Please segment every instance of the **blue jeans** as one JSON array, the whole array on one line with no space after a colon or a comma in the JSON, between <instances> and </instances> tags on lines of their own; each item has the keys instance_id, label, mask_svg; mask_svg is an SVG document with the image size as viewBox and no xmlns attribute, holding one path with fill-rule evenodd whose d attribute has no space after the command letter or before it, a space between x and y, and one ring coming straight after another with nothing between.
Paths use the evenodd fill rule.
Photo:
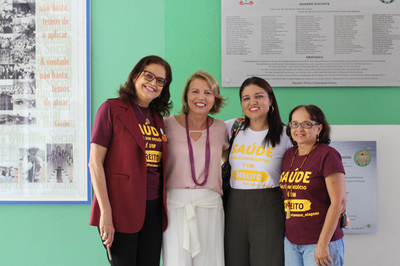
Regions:
<instances>
[{"instance_id":1,"label":"blue jeans","mask_svg":"<svg viewBox=\"0 0 400 266\"><path fill-rule=\"evenodd\" d=\"M285 266L313 266L317 265L314 259L314 251L316 247L316 244L304 245L293 245L285 236L284 242L285 262ZM328 246L329 250L329 254L333 261L332 266L340 266L344 265L344 251L345 247L344 240L344 236L343 238L335 241L330 242Z\"/></svg>"}]
</instances>

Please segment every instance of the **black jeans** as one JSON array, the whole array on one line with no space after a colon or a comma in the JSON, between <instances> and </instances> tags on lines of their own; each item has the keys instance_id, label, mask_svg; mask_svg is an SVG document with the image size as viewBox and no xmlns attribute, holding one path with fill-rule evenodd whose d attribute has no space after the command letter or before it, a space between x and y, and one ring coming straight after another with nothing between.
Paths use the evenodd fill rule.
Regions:
<instances>
[{"instance_id":1,"label":"black jeans","mask_svg":"<svg viewBox=\"0 0 400 266\"><path fill-rule=\"evenodd\" d=\"M146 211L145 220L142 228L139 232L130 234L131 233L125 233L115 232L113 243L110 249L112 258L109 265L116 266L160 266L160 259L162 240L162 198L159 199L146 201Z\"/></svg>"}]
</instances>

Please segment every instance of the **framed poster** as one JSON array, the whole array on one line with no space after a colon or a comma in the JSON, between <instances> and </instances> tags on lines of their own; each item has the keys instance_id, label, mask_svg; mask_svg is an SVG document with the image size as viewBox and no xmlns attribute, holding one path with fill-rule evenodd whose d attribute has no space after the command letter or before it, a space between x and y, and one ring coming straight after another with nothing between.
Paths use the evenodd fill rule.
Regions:
<instances>
[{"instance_id":1,"label":"framed poster","mask_svg":"<svg viewBox=\"0 0 400 266\"><path fill-rule=\"evenodd\" d=\"M87 167L90 131L90 1L76 0L0 0L0 204L91 204L91 186Z\"/></svg>"},{"instance_id":2,"label":"framed poster","mask_svg":"<svg viewBox=\"0 0 400 266\"><path fill-rule=\"evenodd\" d=\"M350 222L348 228L343 229L344 233L377 233L377 141L334 141L330 144L340 153L345 172L347 204L347 212Z\"/></svg>"},{"instance_id":3,"label":"framed poster","mask_svg":"<svg viewBox=\"0 0 400 266\"><path fill-rule=\"evenodd\" d=\"M257 76L267 80L274 87L346 87L350 86L365 87L399 86L400 52L400 1L388 0L370 0L356 1L340 0L330 1L320 0L308 1L288 0L284 1L266 0L223 0L221 4L221 17L222 87L239 87L246 78Z\"/></svg>"}]
</instances>

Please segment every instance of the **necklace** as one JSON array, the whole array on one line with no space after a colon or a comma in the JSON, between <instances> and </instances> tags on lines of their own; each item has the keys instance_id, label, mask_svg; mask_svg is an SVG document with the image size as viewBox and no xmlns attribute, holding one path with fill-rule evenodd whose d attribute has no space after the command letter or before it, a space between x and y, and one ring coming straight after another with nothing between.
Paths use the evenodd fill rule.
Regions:
<instances>
[{"instance_id":1,"label":"necklace","mask_svg":"<svg viewBox=\"0 0 400 266\"><path fill-rule=\"evenodd\" d=\"M145 117L143 113L140 109L138 105L136 103L136 106L142 115L145 119L145 123L146 125L150 124L150 120L148 119L149 115L150 108L148 108L148 110L147 117Z\"/></svg>"},{"instance_id":2,"label":"necklace","mask_svg":"<svg viewBox=\"0 0 400 266\"><path fill-rule=\"evenodd\" d=\"M203 186L206 184L208 177L209 168L210 160L210 154L209 133L209 127L208 116L207 119L207 134L205 152L205 168L204 173L205 171L205 176L204 180L200 185L197 181L195 172L194 161L193 150L190 138L188 122L188 117L186 114L185 121L186 131L188 146L190 163L191 167L191 173L192 179L197 186Z\"/></svg>"},{"instance_id":3,"label":"necklace","mask_svg":"<svg viewBox=\"0 0 400 266\"><path fill-rule=\"evenodd\" d=\"M294 155L287 175L288 175L288 179L286 182L287 186L286 190L288 201L287 205L286 206L287 210L286 215L286 219L290 219L291 217L290 211L292 194L293 186L293 182L291 185L289 191L289 180L290 174L293 164L295 160L296 155L299 149L298 147ZM317 142L313 147L308 153L300 166L297 170L297 172L299 172L303 166L312 150L319 144Z\"/></svg>"}]
</instances>

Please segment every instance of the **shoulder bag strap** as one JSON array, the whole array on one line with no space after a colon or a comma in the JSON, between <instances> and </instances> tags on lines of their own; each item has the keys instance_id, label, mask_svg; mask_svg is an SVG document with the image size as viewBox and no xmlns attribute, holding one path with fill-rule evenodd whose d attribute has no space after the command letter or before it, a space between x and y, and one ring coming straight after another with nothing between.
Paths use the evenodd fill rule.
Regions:
<instances>
[{"instance_id":1,"label":"shoulder bag strap","mask_svg":"<svg viewBox=\"0 0 400 266\"><path fill-rule=\"evenodd\" d=\"M244 123L244 119L240 118L239 118L235 120L233 126L232 124L231 133L231 138L229 142L229 150L228 155L227 162L229 162L229 156L232 148L233 142L235 138L240 130Z\"/></svg>"}]
</instances>

